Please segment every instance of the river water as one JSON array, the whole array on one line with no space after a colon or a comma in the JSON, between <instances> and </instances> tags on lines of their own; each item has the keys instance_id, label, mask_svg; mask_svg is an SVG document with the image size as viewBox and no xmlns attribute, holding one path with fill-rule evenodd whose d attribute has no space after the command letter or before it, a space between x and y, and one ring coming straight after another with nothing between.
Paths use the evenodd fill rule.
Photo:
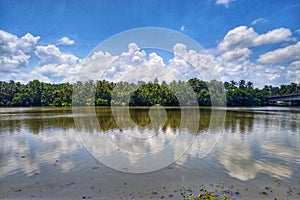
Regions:
<instances>
[{"instance_id":1,"label":"river water","mask_svg":"<svg viewBox=\"0 0 300 200\"><path fill-rule=\"evenodd\" d=\"M46 107L24 108L0 108L0 198L7 199L182 199L189 197L195 198L206 191L219 196L234 199L300 199L300 107L271 107L205 108L165 108L157 106L149 108L103 107L91 108L80 107L58 108Z\"/></svg>"}]
</instances>

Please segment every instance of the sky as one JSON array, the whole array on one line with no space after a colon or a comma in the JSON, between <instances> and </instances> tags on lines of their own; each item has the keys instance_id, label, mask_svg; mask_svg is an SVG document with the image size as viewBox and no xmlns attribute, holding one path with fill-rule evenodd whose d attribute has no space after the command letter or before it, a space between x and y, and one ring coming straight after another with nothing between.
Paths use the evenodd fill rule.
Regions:
<instances>
[{"instance_id":1,"label":"sky","mask_svg":"<svg viewBox=\"0 0 300 200\"><path fill-rule=\"evenodd\" d=\"M296 0L201 0L179 1L174 0L164 1L147 0L143 1L117 0L89 0L85 1L73 0L47 0L43 1L31 0L0 0L0 81L6 81L13 80L25 83L34 79L50 83L71 82L86 79L97 79L104 78L111 81L134 81L141 80L150 81L155 77L168 82L180 79L187 80L194 77L204 79L210 79L214 78L223 81L238 80L242 79L253 82L255 87L261 87L271 84L277 86L294 82L300 83L300 2ZM156 27L178 32L192 39L203 47L203 52L193 48L182 40L178 40L169 51L162 51L158 49L143 49L138 39L131 38L127 42L126 48L121 47L121 53L95 47L114 36L128 30L147 27ZM113 43L114 48L118 48L118 43ZM169 38L175 41L177 37ZM212 72L215 76L209 76Z\"/></svg>"}]
</instances>

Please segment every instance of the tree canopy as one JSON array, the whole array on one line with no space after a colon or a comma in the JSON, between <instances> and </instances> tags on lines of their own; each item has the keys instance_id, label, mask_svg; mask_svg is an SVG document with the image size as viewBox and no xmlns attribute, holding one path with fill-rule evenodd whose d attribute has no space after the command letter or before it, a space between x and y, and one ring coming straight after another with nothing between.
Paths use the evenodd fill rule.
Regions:
<instances>
[{"instance_id":1,"label":"tree canopy","mask_svg":"<svg viewBox=\"0 0 300 200\"><path fill-rule=\"evenodd\" d=\"M75 105L82 106L86 105L107 106L114 105L119 106L123 105L136 106L151 106L157 104L164 106L190 106L199 105L199 106L224 105L225 101L227 106L257 106L266 105L266 99L270 96L298 93L300 92L300 84L292 83L278 87L267 85L263 89L254 88L253 82L246 82L244 79L237 82L233 80L229 82L221 82L214 80L208 81L204 81L194 78L187 81L174 81L168 84L164 81L160 84L157 80L153 82L147 82L140 81L137 83L119 82L115 83L104 80L92 81L83 82L79 81L72 84L66 83L53 84L40 82L39 80L32 80L26 84L22 84L18 82L10 81L8 82L0 81L0 106L66 106Z\"/></svg>"}]
</instances>

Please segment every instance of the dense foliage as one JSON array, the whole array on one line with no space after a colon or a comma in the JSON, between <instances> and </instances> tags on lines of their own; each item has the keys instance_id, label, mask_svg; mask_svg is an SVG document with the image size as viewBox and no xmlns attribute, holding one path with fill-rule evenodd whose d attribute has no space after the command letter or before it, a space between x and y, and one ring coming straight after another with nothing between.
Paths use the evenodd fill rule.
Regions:
<instances>
[{"instance_id":1,"label":"dense foliage","mask_svg":"<svg viewBox=\"0 0 300 200\"><path fill-rule=\"evenodd\" d=\"M208 106L212 105L224 105L225 101L228 106L256 106L265 105L267 97L272 96L296 93L300 93L300 84L292 83L288 85L281 85L280 87L266 86L262 89L254 88L253 83L242 80L238 82L233 81L227 82L221 82L214 80L207 82L194 78L186 82L182 81L174 81L168 84L164 81L160 84L157 80L148 83L141 81L137 83L120 82L116 83L105 81L97 81L77 82L72 84L68 83L53 84L40 82L39 80L35 80L31 81L26 84L22 84L14 81L6 82L0 81L0 106L62 106L77 105L95 105L99 106L118 105L143 106L149 106L157 104L165 106L192 105Z\"/></svg>"}]
</instances>

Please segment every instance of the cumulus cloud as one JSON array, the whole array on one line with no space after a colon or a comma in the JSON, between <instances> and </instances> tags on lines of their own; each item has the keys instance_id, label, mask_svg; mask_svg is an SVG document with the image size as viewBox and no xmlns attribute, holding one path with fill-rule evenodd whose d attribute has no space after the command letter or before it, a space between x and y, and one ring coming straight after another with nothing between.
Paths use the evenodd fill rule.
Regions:
<instances>
[{"instance_id":1,"label":"cumulus cloud","mask_svg":"<svg viewBox=\"0 0 300 200\"><path fill-rule=\"evenodd\" d=\"M265 34L258 35L253 42L253 46L259 46L259 45L275 43L286 41L290 41L291 39L290 37L292 34L290 30L285 28L279 28L268 32Z\"/></svg>"},{"instance_id":2,"label":"cumulus cloud","mask_svg":"<svg viewBox=\"0 0 300 200\"><path fill-rule=\"evenodd\" d=\"M150 59L148 62L142 65L135 69L132 69L127 72L123 75L121 80L123 80L131 82L136 82L140 80L143 81L147 82L151 81L153 82L156 78L160 81L161 81L165 80L168 84L169 83L174 80L180 80L180 74L174 69L166 67L158 63L153 63Z\"/></svg>"},{"instance_id":3,"label":"cumulus cloud","mask_svg":"<svg viewBox=\"0 0 300 200\"><path fill-rule=\"evenodd\" d=\"M149 81L154 81L156 77L160 81L164 80L170 82L173 80L178 80L178 73L173 69L166 66L163 61L162 57L153 52L148 55L145 51L141 50L135 43L129 43L127 52L123 52L120 56L116 57L114 61L107 68L102 77L103 78L112 81L126 81L131 82L144 81L148 82Z\"/></svg>"},{"instance_id":4,"label":"cumulus cloud","mask_svg":"<svg viewBox=\"0 0 300 200\"><path fill-rule=\"evenodd\" d=\"M39 36L34 36L28 33L20 38L14 35L1 30L0 31L0 50L1 54L0 59L0 78L3 80L7 80L11 79L23 82L29 81L33 79L38 79L45 82L54 82L67 81L71 80L74 75L78 73L79 63L80 59L73 55L73 54L61 52L59 48L54 45L41 46L37 44L40 38ZM24 73L22 69L29 66L31 57L35 55L39 59L38 64L29 72Z\"/></svg>"},{"instance_id":5,"label":"cumulus cloud","mask_svg":"<svg viewBox=\"0 0 300 200\"><path fill-rule=\"evenodd\" d=\"M251 80L258 87L263 87L267 79L268 84L272 84L277 85L278 82L283 83L289 83L291 79L294 80L291 74L290 75L286 73L286 67L276 64L298 60L299 56L297 58L296 54L300 55L299 51L295 46L287 47L282 50L277 50L263 54L257 59L258 63L250 61L251 51L251 47L259 46L261 45L278 43L287 41L291 41L291 36L292 34L290 30L285 28L278 28L263 34L257 34L252 27L240 26L231 30L227 33L222 41L218 44L217 49L220 52L216 59L220 64L219 70L222 74L223 80L236 80L237 78L247 80ZM268 66L262 64L275 64L274 66Z\"/></svg>"},{"instance_id":6,"label":"cumulus cloud","mask_svg":"<svg viewBox=\"0 0 300 200\"><path fill-rule=\"evenodd\" d=\"M4 72L8 73L17 71L21 68L27 67L28 66L32 51L40 38L39 36L34 37L34 36L29 33L28 33L20 38L14 35L9 33L2 30L0 30L0 72L4 73Z\"/></svg>"},{"instance_id":7,"label":"cumulus cloud","mask_svg":"<svg viewBox=\"0 0 300 200\"><path fill-rule=\"evenodd\" d=\"M235 49L231 51L228 51L224 53L220 56L224 61L237 62L245 61L250 56L251 52L248 48L243 48L239 49Z\"/></svg>"},{"instance_id":8,"label":"cumulus cloud","mask_svg":"<svg viewBox=\"0 0 300 200\"><path fill-rule=\"evenodd\" d=\"M104 74L106 73L110 73L112 69L111 65L118 57L119 56L114 56L107 52L99 51L95 51L91 56L86 58L81 61L79 65L80 67L78 78L80 80L86 80L90 79L94 80L99 79L103 79Z\"/></svg>"},{"instance_id":9,"label":"cumulus cloud","mask_svg":"<svg viewBox=\"0 0 300 200\"><path fill-rule=\"evenodd\" d=\"M300 42L297 43L283 48L280 48L273 51L268 52L264 54L260 55L257 61L261 63L275 64L280 63L288 62L293 61L300 60Z\"/></svg>"},{"instance_id":10,"label":"cumulus cloud","mask_svg":"<svg viewBox=\"0 0 300 200\"><path fill-rule=\"evenodd\" d=\"M236 48L246 48L252 46L254 39L257 38L258 35L251 26L249 29L247 26L240 26L235 28L234 29L229 31L225 36L223 40L219 43L217 48L221 51L225 51L232 50Z\"/></svg>"},{"instance_id":11,"label":"cumulus cloud","mask_svg":"<svg viewBox=\"0 0 300 200\"><path fill-rule=\"evenodd\" d=\"M80 67L76 65L62 64L48 64L41 66L37 66L34 71L33 71L29 74L31 78L28 78L32 80L33 78L31 77L38 77L39 80L46 82L57 82L55 83L64 82L73 82L77 80L78 75L81 68Z\"/></svg>"},{"instance_id":12,"label":"cumulus cloud","mask_svg":"<svg viewBox=\"0 0 300 200\"><path fill-rule=\"evenodd\" d=\"M289 67L289 71L294 72L289 74L288 73L288 68L281 65L273 65L271 66L252 62L248 59L244 61L239 63L233 62L227 62L219 58L218 57L219 62L222 62L223 69L221 72L223 81L238 80L248 80L254 83L256 87L262 88L265 84L278 85L278 83L283 84L288 84L293 81L296 82L299 82L299 78L297 81L295 73L296 72L296 68Z\"/></svg>"},{"instance_id":13,"label":"cumulus cloud","mask_svg":"<svg viewBox=\"0 0 300 200\"><path fill-rule=\"evenodd\" d=\"M49 45L45 46L36 46L35 51L34 51L39 60L38 64L36 65L34 70L29 74L32 77L37 77L41 80L47 82L65 82L74 81L77 74L78 74L80 67L79 65L80 59L73 54L61 52L57 46L53 45Z\"/></svg>"},{"instance_id":14,"label":"cumulus cloud","mask_svg":"<svg viewBox=\"0 0 300 200\"><path fill-rule=\"evenodd\" d=\"M71 38L65 37L63 37L58 40L58 45L71 45L75 44L75 41L70 39Z\"/></svg>"},{"instance_id":15,"label":"cumulus cloud","mask_svg":"<svg viewBox=\"0 0 300 200\"><path fill-rule=\"evenodd\" d=\"M174 46L173 50L174 54L174 58L170 59L168 64L164 63L163 58L154 52L147 53L139 48L137 44L131 42L128 46L128 51L121 53L121 55L113 56L111 54L100 51L94 53L91 58L87 58L80 63L81 69L80 76L85 77L84 79L104 79L115 82L120 81L136 82L141 80L146 82L155 80L156 78L160 81L170 82L176 80L187 80L194 77L201 78L205 80L220 79L219 72L219 66L217 62L215 62L215 57L207 53L199 52L192 50L188 50L184 44L179 43Z\"/></svg>"},{"instance_id":16,"label":"cumulus cloud","mask_svg":"<svg viewBox=\"0 0 300 200\"><path fill-rule=\"evenodd\" d=\"M240 79L249 80L255 83L256 87L263 87L266 83L275 85L279 82L286 83L296 79L295 73L287 74L287 70L295 72L296 66L300 63L295 63L287 68L281 65L267 66L250 61L249 59L251 52L248 48L236 49L231 51L227 51L218 56L203 52L197 52L193 50L188 50L185 44L177 43L173 48L174 57L170 59L168 64L165 64L162 57L153 52L149 54L139 48L137 44L130 43L127 51L118 56L113 56L106 52L95 52L91 58L87 58L80 64L81 68L80 75L86 74L85 79L97 79L101 78L111 81L122 81L137 82L138 80L149 81L153 81L156 77L160 81L164 80L168 82L175 80L187 80L196 77L205 80L211 80L213 79L226 81ZM105 71L101 76L101 72Z\"/></svg>"},{"instance_id":17,"label":"cumulus cloud","mask_svg":"<svg viewBox=\"0 0 300 200\"><path fill-rule=\"evenodd\" d=\"M299 84L300 76L300 61L294 61L296 62L292 62L289 66L286 67L286 75L291 82L298 82Z\"/></svg>"},{"instance_id":18,"label":"cumulus cloud","mask_svg":"<svg viewBox=\"0 0 300 200\"><path fill-rule=\"evenodd\" d=\"M238 48L245 48L257 46L265 44L278 43L278 42L289 41L291 40L290 36L292 35L290 30L285 28L281 28L275 29L264 34L259 34L251 27L243 26L239 26L230 31L226 34L224 38L218 45L218 50L222 52L235 49Z\"/></svg>"},{"instance_id":19,"label":"cumulus cloud","mask_svg":"<svg viewBox=\"0 0 300 200\"><path fill-rule=\"evenodd\" d=\"M54 45L48 45L46 46L37 46L35 51L36 55L40 58L40 62L39 65L52 64L64 64L62 63L71 64L76 63L78 60L78 58L72 54L68 53L62 53L59 48Z\"/></svg>"},{"instance_id":20,"label":"cumulus cloud","mask_svg":"<svg viewBox=\"0 0 300 200\"><path fill-rule=\"evenodd\" d=\"M169 61L169 66L171 66L171 68L176 69L179 73L180 74L187 79L193 78L195 77L200 78L204 80L210 80L214 79L219 80L220 78L219 74L221 67L218 62L216 62L215 56L206 52L197 52L193 50L187 50L186 46L184 44L178 43L173 47L174 57L174 58Z\"/></svg>"},{"instance_id":21,"label":"cumulus cloud","mask_svg":"<svg viewBox=\"0 0 300 200\"><path fill-rule=\"evenodd\" d=\"M139 48L138 44L134 43L130 43L127 50L117 55L113 55L108 52L100 51L96 51L89 57L81 59L71 53L63 52L59 47L52 44L48 45L38 45L39 37L33 36L29 33L20 38L4 31L0 31L0 80L14 80L24 82L34 79L38 79L45 82L73 82L79 80L85 81L90 79L94 80L103 79L110 81L124 81L135 82L142 80L147 82L152 81L156 78L160 81L164 80L168 82L175 80L187 80L195 77L204 80L211 80L213 79L225 81L242 79L254 82L256 87L262 87L266 83L275 85L282 84L287 84L293 81L298 83L300 79L300 42L262 54L256 61L251 61L251 47L273 43L278 43L291 40L291 30L284 28L275 29L263 34L258 34L253 28L245 26L241 26L228 31L224 38L213 51L204 51L198 52L189 48L184 44L180 43L174 44L173 51L174 57L167 62L158 54L154 52L147 52ZM33 69L24 71L23 68L30 65L32 55L39 60L36 65L29 67Z\"/></svg>"}]
</instances>

